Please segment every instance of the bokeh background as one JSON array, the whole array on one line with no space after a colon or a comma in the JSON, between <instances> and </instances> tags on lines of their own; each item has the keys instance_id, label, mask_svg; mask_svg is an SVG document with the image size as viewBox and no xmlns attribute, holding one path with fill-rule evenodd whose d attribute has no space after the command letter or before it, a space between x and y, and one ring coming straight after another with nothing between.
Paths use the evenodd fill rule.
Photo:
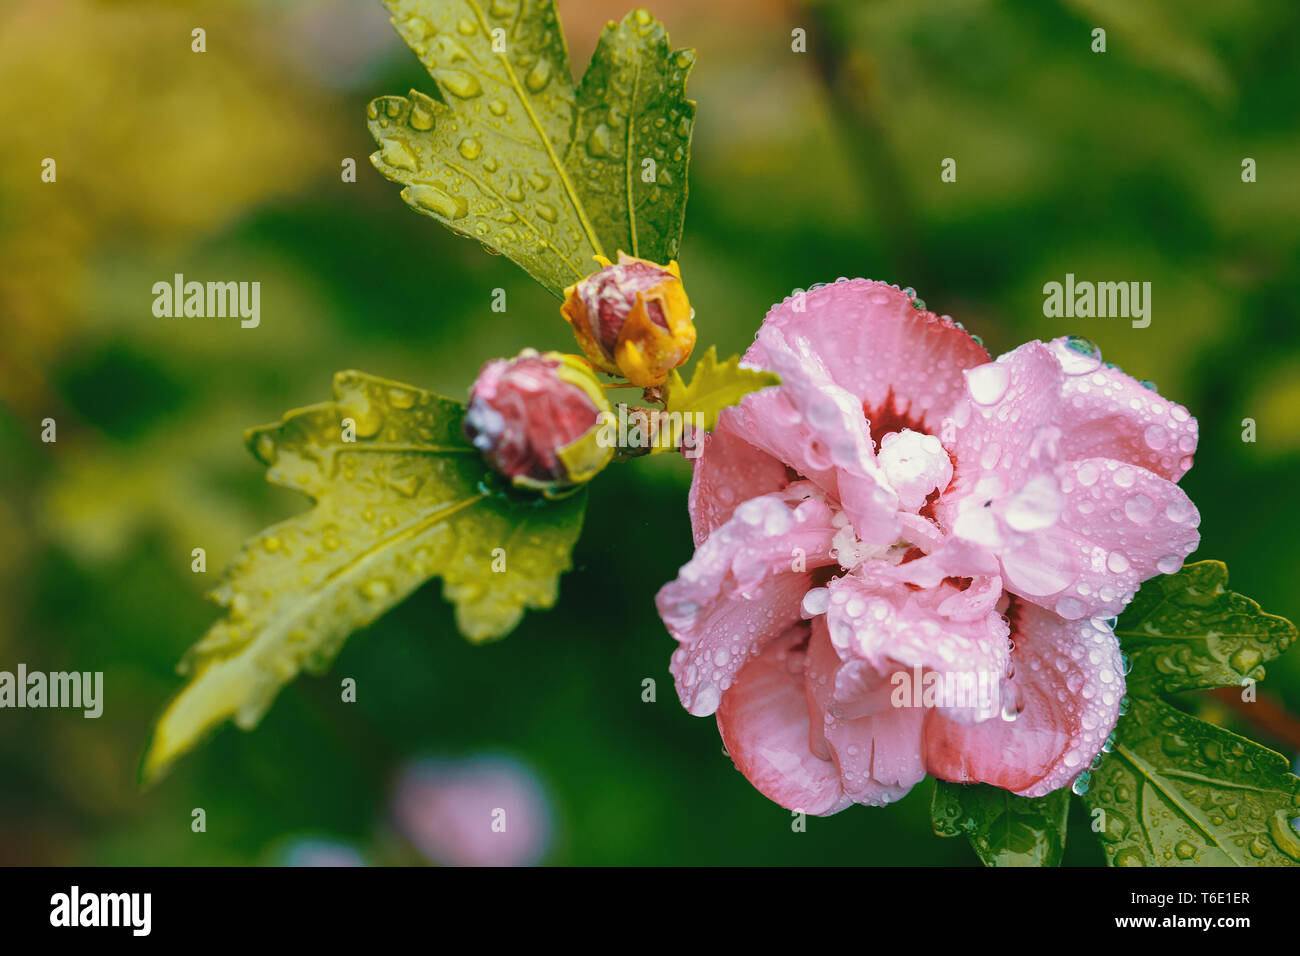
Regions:
<instances>
[{"instance_id":1,"label":"bokeh background","mask_svg":"<svg viewBox=\"0 0 1300 956\"><path fill-rule=\"evenodd\" d=\"M0 863L452 862L437 787L502 786L537 816L525 859L558 864L713 863L974 864L966 844L929 834L927 782L891 811L856 808L792 833L789 813L765 800L731 767L711 721L691 718L677 704L666 669L673 644L653 613L652 594L692 552L684 499L690 472L680 459L633 463L595 482L585 531L557 605L494 646L472 648L457 635L435 582L349 642L327 677L297 679L252 734L226 728L150 792L138 792L135 771L152 720L179 685L173 665L217 613L202 594L244 537L307 504L268 483L241 443L242 430L328 396L333 371L351 366L462 397L483 360L527 346L572 348L555 302L511 264L413 214L370 166L363 107L373 96L432 86L375 1L359 0L5 0L0 26L0 668L103 670L107 702L98 721L67 711L0 711ZM772 302L815 281L861 275L914 286L934 310L955 315L999 354L1025 340L1078 332L1098 342L1106 358L1191 408L1201 421L1201 449L1185 485L1203 513L1201 556L1226 560L1234 587L1288 618L1300 618L1296 541L1300 534L1300 275L1300 8L1292 1L978 0L800 3L777 0L660 0L652 6L678 44L699 50L689 90L699 105L682 261L703 342L743 350ZM153 317L151 285L174 275L262 282L262 323ZM1153 323L1043 318L1041 286L1065 276L1153 283ZM1295 757L1300 699L1300 651L1274 665L1260 690L1280 707L1255 725L1207 694L1192 706ZM626 0L560 0L575 70L582 72L603 22L624 15ZM1077 806L1066 862L1102 862ZM209 574L190 573L193 547L208 549ZM358 702L339 703L342 676L358 680ZM40 182L42 158L57 158L58 183ZM42 418L57 419L58 443L40 442ZM192 28L207 30L207 53L190 52ZM957 183L939 181L944 157L957 159ZM1095 26L1108 30L1106 54L1090 52ZM1241 182L1242 158L1257 160L1258 182ZM490 311L495 287L507 289L508 313ZM808 31L808 53L791 52L793 29ZM643 678L657 680L658 702L641 701ZM357 160L357 183L340 180L345 157ZM193 808L206 810L206 833L191 831ZM1242 419L1257 422L1257 442L1242 442Z\"/></svg>"}]
</instances>

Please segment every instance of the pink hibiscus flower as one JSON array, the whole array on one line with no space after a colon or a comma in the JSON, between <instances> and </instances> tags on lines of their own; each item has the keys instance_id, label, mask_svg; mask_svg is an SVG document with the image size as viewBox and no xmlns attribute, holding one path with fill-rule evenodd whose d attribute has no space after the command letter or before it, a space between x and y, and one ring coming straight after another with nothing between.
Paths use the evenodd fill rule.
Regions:
<instances>
[{"instance_id":1,"label":"pink hibiscus flower","mask_svg":"<svg viewBox=\"0 0 1300 956\"><path fill-rule=\"evenodd\" d=\"M1177 570L1198 543L1199 513L1176 482L1191 465L1198 427L1187 410L1101 361L1094 345L1074 338L1029 342L995 361L959 324L914 306L912 297L893 286L865 280L840 280L774 306L745 357L748 364L778 372L783 381L724 411L696 463L688 502L697 552L656 598L661 617L679 644L670 665L682 703L695 716L713 714L734 763L762 793L787 808L825 816L855 803L883 805L899 798L928 773L950 781L987 783L1035 797L1068 784L1086 770L1115 726L1124 693L1123 663L1111 621L1148 577Z\"/></svg>"}]
</instances>

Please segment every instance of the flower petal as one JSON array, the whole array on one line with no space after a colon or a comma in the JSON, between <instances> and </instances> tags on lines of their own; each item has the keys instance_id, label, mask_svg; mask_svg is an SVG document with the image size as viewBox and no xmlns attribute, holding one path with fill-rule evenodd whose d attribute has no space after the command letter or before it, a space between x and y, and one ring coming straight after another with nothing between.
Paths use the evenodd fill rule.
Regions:
<instances>
[{"instance_id":1,"label":"flower petal","mask_svg":"<svg viewBox=\"0 0 1300 956\"><path fill-rule=\"evenodd\" d=\"M1066 785L1088 767L1117 722L1124 686L1120 648L1110 628L1096 620L1070 622L1032 605L1019 604L1012 610L1014 649L1011 656L1022 710L1011 722L995 717L973 725L961 723L936 710L928 712L924 728L925 765L930 774L954 782L985 782L1029 797L1040 796Z\"/></svg>"},{"instance_id":2,"label":"flower petal","mask_svg":"<svg viewBox=\"0 0 1300 956\"><path fill-rule=\"evenodd\" d=\"M1035 461L1065 462L1092 457L1107 457L1138 466L1176 482L1190 467L1197 440L1197 423L1183 407L1165 399L1117 369L1101 365L1099 356L1089 357L1065 338L1046 343L1032 340L993 362L966 372L969 399L954 410L956 474L943 504L947 509L993 475L1008 478Z\"/></svg>"},{"instance_id":3,"label":"flower petal","mask_svg":"<svg viewBox=\"0 0 1300 956\"><path fill-rule=\"evenodd\" d=\"M1066 504L1056 525L1034 534L1051 543L1036 550L1036 559L1043 566L1042 550L1067 556L1074 580L1064 589L1045 599L1029 598L1071 621L1086 616L1117 617L1143 582L1159 574L1176 572L1199 543L1199 512L1179 486L1144 469L1104 458L1075 461L1058 469Z\"/></svg>"},{"instance_id":4,"label":"flower petal","mask_svg":"<svg viewBox=\"0 0 1300 956\"><path fill-rule=\"evenodd\" d=\"M831 643L824 616L814 619L804 673L809 712L811 717L810 740L812 752L831 757L839 769L842 785L853 802L879 807L900 799L925 776L921 744L924 709L920 707L892 707L889 678L865 661L855 660L843 663ZM848 695L857 710L845 716L838 704Z\"/></svg>"},{"instance_id":5,"label":"flower petal","mask_svg":"<svg viewBox=\"0 0 1300 956\"><path fill-rule=\"evenodd\" d=\"M1102 366L1086 373L1069 374L1073 369L1068 356L1062 361L1066 372L1061 395L1061 410L1057 415L1063 431L1061 451L1065 461L1092 457L1108 457L1139 466L1171 481L1178 481L1190 468L1198 440L1198 423L1183 406L1171 401L1114 367ZM1073 351L1065 339L1056 339L1049 345L1060 355Z\"/></svg>"},{"instance_id":6,"label":"flower petal","mask_svg":"<svg viewBox=\"0 0 1300 956\"><path fill-rule=\"evenodd\" d=\"M703 543L710 533L729 519L739 502L784 489L790 480L784 463L752 445L728 426L729 419L724 417L715 431L705 435L701 452L695 463L688 504L696 546Z\"/></svg>"},{"instance_id":7,"label":"flower petal","mask_svg":"<svg viewBox=\"0 0 1300 956\"><path fill-rule=\"evenodd\" d=\"M844 661L855 658L867 661L882 672L912 667L955 674L992 675L984 679L999 682L1008 662L1008 624L994 606L996 596L977 592L970 603L954 602L960 613L948 618L939 609L966 592L949 583L917 591L895 584L886 589L852 574L831 581L826 619L831 642ZM973 606L979 613L969 613Z\"/></svg>"},{"instance_id":8,"label":"flower petal","mask_svg":"<svg viewBox=\"0 0 1300 956\"><path fill-rule=\"evenodd\" d=\"M781 375L782 386L748 395L728 424L745 435L746 439L774 455L836 499L849 516L860 539L874 543L890 543L897 535L898 500L877 464L869 431L858 398L832 380L814 349L805 341L786 342L779 331L765 336L760 358L752 347L745 360Z\"/></svg>"},{"instance_id":9,"label":"flower petal","mask_svg":"<svg viewBox=\"0 0 1300 956\"><path fill-rule=\"evenodd\" d=\"M801 617L800 604L813 582L808 570L833 563L829 553L834 533L829 506L819 497L800 498L811 487L804 481L780 492L745 501L725 524L713 531L674 580L665 585L656 596L657 609L669 631L682 644L673 654L670 667L683 705L696 717L711 714L745 662Z\"/></svg>"},{"instance_id":10,"label":"flower petal","mask_svg":"<svg viewBox=\"0 0 1300 956\"><path fill-rule=\"evenodd\" d=\"M889 284L862 279L840 281L789 298L772 308L746 358L761 366L771 341L779 334L791 343L800 342L819 357L833 382L856 396L871 421L873 438L903 427L938 435L943 418L966 392L962 371L989 361L988 352L952 320L912 306L913 298Z\"/></svg>"},{"instance_id":11,"label":"flower petal","mask_svg":"<svg viewBox=\"0 0 1300 956\"><path fill-rule=\"evenodd\" d=\"M971 401L956 411L955 477L934 508L937 520L953 535L941 548L945 567L974 566L978 547L997 557L1006 589L1070 619L1118 614L1146 578L1175 571L1198 543L1198 512L1168 476L1180 477L1184 466L1155 453L1157 429L1181 449L1194 449L1196 424L1184 411L1062 339L1051 343L1031 342L989 364L967 372ZM1090 456L1099 447L1106 457Z\"/></svg>"},{"instance_id":12,"label":"flower petal","mask_svg":"<svg viewBox=\"0 0 1300 956\"><path fill-rule=\"evenodd\" d=\"M809 747L810 718L803 685L805 646L810 628L802 621L768 644L761 654L747 663L725 695L717 712L718 727L725 745L736 766L762 794L785 808L820 816L832 814L852 804L840 785L840 773L834 762L816 757Z\"/></svg>"}]
</instances>

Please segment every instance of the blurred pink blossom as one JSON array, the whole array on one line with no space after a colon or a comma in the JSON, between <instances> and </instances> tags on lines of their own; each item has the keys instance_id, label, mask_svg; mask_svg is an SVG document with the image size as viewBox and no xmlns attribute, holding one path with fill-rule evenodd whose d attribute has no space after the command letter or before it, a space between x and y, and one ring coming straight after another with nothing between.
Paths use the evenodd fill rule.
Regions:
<instances>
[{"instance_id":1,"label":"blurred pink blossom","mask_svg":"<svg viewBox=\"0 0 1300 956\"><path fill-rule=\"evenodd\" d=\"M504 757L483 756L454 761L426 759L409 764L399 776L392 805L392 818L398 830L432 863L451 866L526 866L538 864L544 857L551 835L551 813L544 789L534 773L518 761Z\"/></svg>"}]
</instances>

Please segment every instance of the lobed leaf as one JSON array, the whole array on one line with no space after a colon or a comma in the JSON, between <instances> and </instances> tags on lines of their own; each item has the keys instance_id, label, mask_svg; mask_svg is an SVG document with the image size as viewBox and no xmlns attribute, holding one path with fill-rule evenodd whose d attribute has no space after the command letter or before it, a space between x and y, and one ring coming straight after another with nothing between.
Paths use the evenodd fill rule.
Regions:
<instances>
[{"instance_id":1,"label":"lobed leaf","mask_svg":"<svg viewBox=\"0 0 1300 956\"><path fill-rule=\"evenodd\" d=\"M736 355L723 362L718 363L715 346L710 346L693 367L690 384L686 383L678 370L674 369L665 383L663 392L666 412L682 416L696 414L702 415L706 432L716 428L719 414L723 408L738 404L748 393L780 384L780 378L776 373L741 367L741 356ZM675 448L682 438L678 433L672 442L663 444L662 448ZM680 431L681 416L674 416L674 430Z\"/></svg>"},{"instance_id":2,"label":"lobed leaf","mask_svg":"<svg viewBox=\"0 0 1300 956\"><path fill-rule=\"evenodd\" d=\"M575 130L566 151L566 163L582 191L586 208L606 249L624 252L664 264L678 255L688 191L687 175L696 104L686 98L685 83L696 57L693 50L672 51L665 28L645 10L635 10L619 22L605 25L591 62L578 89Z\"/></svg>"},{"instance_id":3,"label":"lobed leaf","mask_svg":"<svg viewBox=\"0 0 1300 956\"><path fill-rule=\"evenodd\" d=\"M1203 561L1185 566L1179 572L1148 581L1121 615L1115 632L1133 665L1127 681L1130 693L1179 691L1241 685L1264 677L1264 663L1277 658L1296 638L1296 627L1289 620L1263 612L1257 603L1226 588L1228 573L1222 561Z\"/></svg>"},{"instance_id":4,"label":"lobed leaf","mask_svg":"<svg viewBox=\"0 0 1300 956\"><path fill-rule=\"evenodd\" d=\"M952 837L964 834L985 866L1059 866L1065 847L1070 792L1064 788L1039 798L1022 797L1005 790L984 784L965 785L937 779L931 810L933 829L939 836Z\"/></svg>"},{"instance_id":5,"label":"lobed leaf","mask_svg":"<svg viewBox=\"0 0 1300 956\"><path fill-rule=\"evenodd\" d=\"M1225 865L1297 865L1300 861L1300 780L1290 773L1286 758L1260 745L1184 713L1158 699L1132 701L1130 713L1120 719L1113 748L1094 772L1085 801L1093 816L1108 862L1118 866Z\"/></svg>"},{"instance_id":6,"label":"lobed leaf","mask_svg":"<svg viewBox=\"0 0 1300 956\"><path fill-rule=\"evenodd\" d=\"M1120 617L1115 632L1132 666L1127 679L1129 714L1121 717L1111 742L1112 749L1092 773L1085 801L1092 812L1108 862L1114 865L1295 865L1300 859L1300 779L1290 773L1287 759L1267 748L1180 711L1160 696L1186 690L1245 685L1264 676L1263 664L1278 657L1297 637L1293 623L1265 612L1255 602L1227 589L1227 568L1219 561L1202 561L1148 582Z\"/></svg>"},{"instance_id":7,"label":"lobed leaf","mask_svg":"<svg viewBox=\"0 0 1300 956\"><path fill-rule=\"evenodd\" d=\"M672 51L662 26L644 10L633 11L619 24L606 26L581 87L575 89L565 41L552 0L385 0L397 30L428 70L437 88L438 99L419 92L378 98L368 106L368 125L380 149L370 159L384 177L404 185L401 197L416 210L512 259L558 298L565 287L595 271L595 255L613 258L620 249L663 263L676 256L679 247L687 192L687 172L695 106L685 95L685 83L695 57L691 51ZM646 160L653 160L652 178L646 180Z\"/></svg>"},{"instance_id":8,"label":"lobed leaf","mask_svg":"<svg viewBox=\"0 0 1300 956\"><path fill-rule=\"evenodd\" d=\"M471 641L502 637L516 626L526 607L546 608L556 601L559 575L571 566L570 552L580 532L585 498L581 494L560 501L518 500L491 491L482 458L461 436L463 405L427 391L350 370L335 375L333 401L287 413L280 423L250 430L245 439L273 483L301 491L316 501L313 509L267 529L245 544L211 595L227 611L187 653L179 668L190 680L161 715L141 768L142 779L150 781L227 718L246 730L257 724L282 686L304 671L319 672L327 667L348 635L386 612L432 576L442 577L444 597L454 604L458 627Z\"/></svg>"}]
</instances>

